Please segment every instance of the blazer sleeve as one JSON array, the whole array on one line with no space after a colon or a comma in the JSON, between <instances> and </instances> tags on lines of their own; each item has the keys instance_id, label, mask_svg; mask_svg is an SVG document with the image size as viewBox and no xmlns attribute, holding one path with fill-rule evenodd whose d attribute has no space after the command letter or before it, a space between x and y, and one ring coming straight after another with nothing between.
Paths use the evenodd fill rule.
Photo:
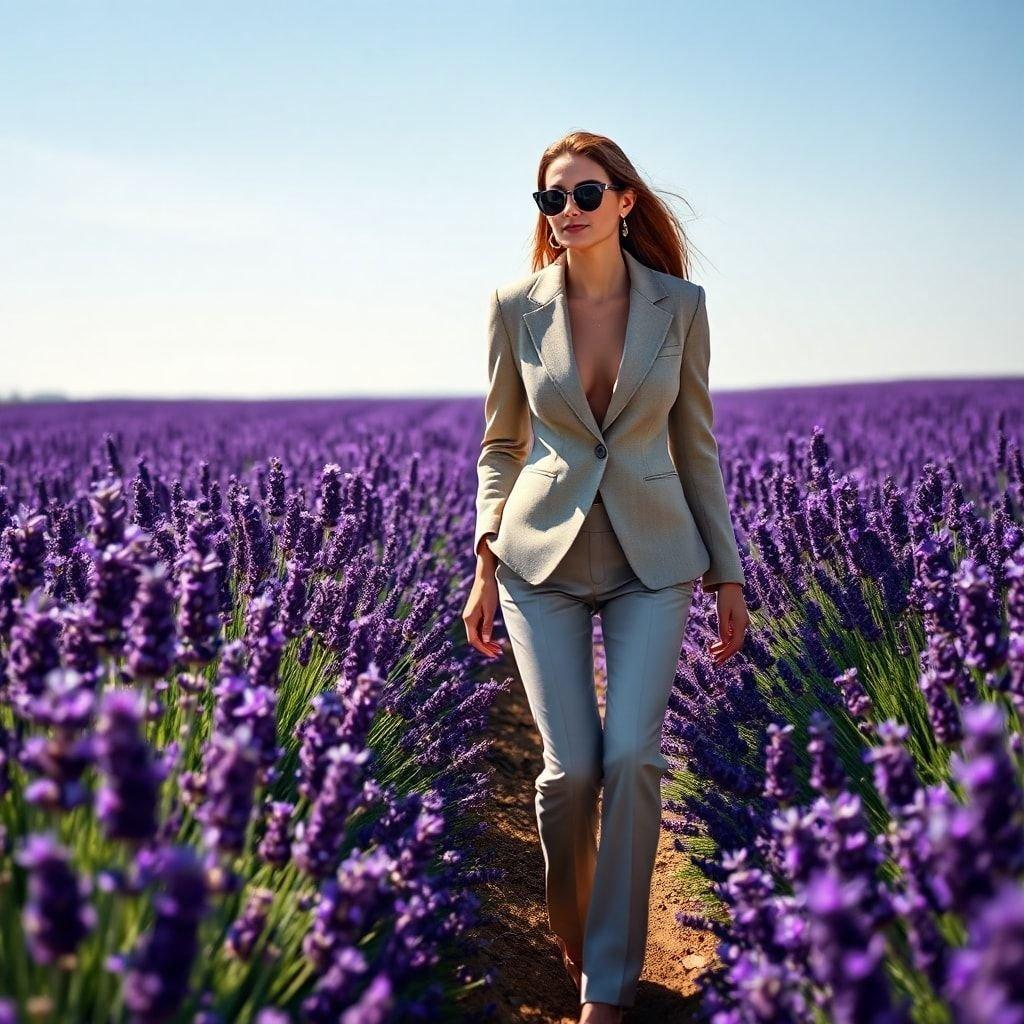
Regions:
<instances>
[{"instance_id":1,"label":"blazer sleeve","mask_svg":"<svg viewBox=\"0 0 1024 1024\"><path fill-rule=\"evenodd\" d=\"M505 502L527 458L531 442L531 424L527 396L510 337L502 315L496 290L490 301L488 324L488 371L489 383L484 405L485 425L477 467L476 523L473 549L475 555L481 539L487 533L497 534Z\"/></svg>"},{"instance_id":2,"label":"blazer sleeve","mask_svg":"<svg viewBox=\"0 0 1024 1024\"><path fill-rule=\"evenodd\" d=\"M711 558L710 566L701 579L703 590L716 591L723 582L746 583L732 525L713 427L714 415L708 387L710 355L709 328L704 287L699 286L697 307L686 336L682 353L679 394L669 413L668 431L670 452L677 469L687 502L694 515L698 530Z\"/></svg>"}]
</instances>

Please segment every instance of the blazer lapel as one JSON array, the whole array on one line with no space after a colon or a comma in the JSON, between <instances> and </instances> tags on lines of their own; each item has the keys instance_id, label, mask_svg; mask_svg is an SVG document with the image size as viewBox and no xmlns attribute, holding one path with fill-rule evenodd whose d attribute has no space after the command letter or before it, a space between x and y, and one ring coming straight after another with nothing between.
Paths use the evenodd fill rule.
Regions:
<instances>
[{"instance_id":1,"label":"blazer lapel","mask_svg":"<svg viewBox=\"0 0 1024 1024\"><path fill-rule=\"evenodd\" d=\"M623 249L630 280L629 310L623 354L607 411L601 424L597 423L586 397L578 371L572 347L570 318L564 284L566 256L564 252L539 274L527 296L536 306L522 315L542 365L563 398L591 433L600 439L629 401L650 368L663 342L673 316L670 311L655 304L668 295L652 271Z\"/></svg>"}]
</instances>

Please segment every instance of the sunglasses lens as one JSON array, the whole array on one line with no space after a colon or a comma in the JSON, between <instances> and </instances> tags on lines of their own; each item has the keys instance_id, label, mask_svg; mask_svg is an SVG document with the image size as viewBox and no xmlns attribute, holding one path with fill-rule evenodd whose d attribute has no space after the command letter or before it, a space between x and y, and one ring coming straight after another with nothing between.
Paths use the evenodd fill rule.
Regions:
<instances>
[{"instance_id":1,"label":"sunglasses lens","mask_svg":"<svg viewBox=\"0 0 1024 1024\"><path fill-rule=\"evenodd\" d=\"M577 187L574 194L575 201L580 210L586 212L591 212L597 209L601 204L603 196L603 191L597 184L587 183Z\"/></svg>"},{"instance_id":2,"label":"sunglasses lens","mask_svg":"<svg viewBox=\"0 0 1024 1024\"><path fill-rule=\"evenodd\" d=\"M549 189L539 193L538 200L538 205L542 213L547 216L552 216L561 212L564 208L566 204L566 196L560 190Z\"/></svg>"}]
</instances>

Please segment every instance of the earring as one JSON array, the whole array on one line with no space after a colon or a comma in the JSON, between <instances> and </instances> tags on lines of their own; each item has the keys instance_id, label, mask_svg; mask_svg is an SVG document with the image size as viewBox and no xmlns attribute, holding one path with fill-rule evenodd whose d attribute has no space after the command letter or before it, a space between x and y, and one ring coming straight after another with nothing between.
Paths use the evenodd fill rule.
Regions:
<instances>
[{"instance_id":1,"label":"earring","mask_svg":"<svg viewBox=\"0 0 1024 1024\"><path fill-rule=\"evenodd\" d=\"M621 236L625 238L628 234L628 226L626 222L626 218L623 216L621 224Z\"/></svg>"},{"instance_id":2,"label":"earring","mask_svg":"<svg viewBox=\"0 0 1024 1024\"><path fill-rule=\"evenodd\" d=\"M555 239L553 232L550 232L548 241L552 248L559 248L562 246Z\"/></svg>"}]
</instances>

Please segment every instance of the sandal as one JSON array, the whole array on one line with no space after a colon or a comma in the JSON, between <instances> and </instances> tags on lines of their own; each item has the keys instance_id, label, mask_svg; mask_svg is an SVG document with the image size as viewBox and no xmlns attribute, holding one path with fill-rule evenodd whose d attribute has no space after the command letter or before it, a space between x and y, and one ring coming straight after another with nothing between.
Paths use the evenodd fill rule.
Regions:
<instances>
[{"instance_id":1,"label":"sandal","mask_svg":"<svg viewBox=\"0 0 1024 1024\"><path fill-rule=\"evenodd\" d=\"M578 993L581 989L582 977L582 967L575 962L568 954L567 947L563 939L559 936L554 936L562 954L564 966Z\"/></svg>"}]
</instances>

